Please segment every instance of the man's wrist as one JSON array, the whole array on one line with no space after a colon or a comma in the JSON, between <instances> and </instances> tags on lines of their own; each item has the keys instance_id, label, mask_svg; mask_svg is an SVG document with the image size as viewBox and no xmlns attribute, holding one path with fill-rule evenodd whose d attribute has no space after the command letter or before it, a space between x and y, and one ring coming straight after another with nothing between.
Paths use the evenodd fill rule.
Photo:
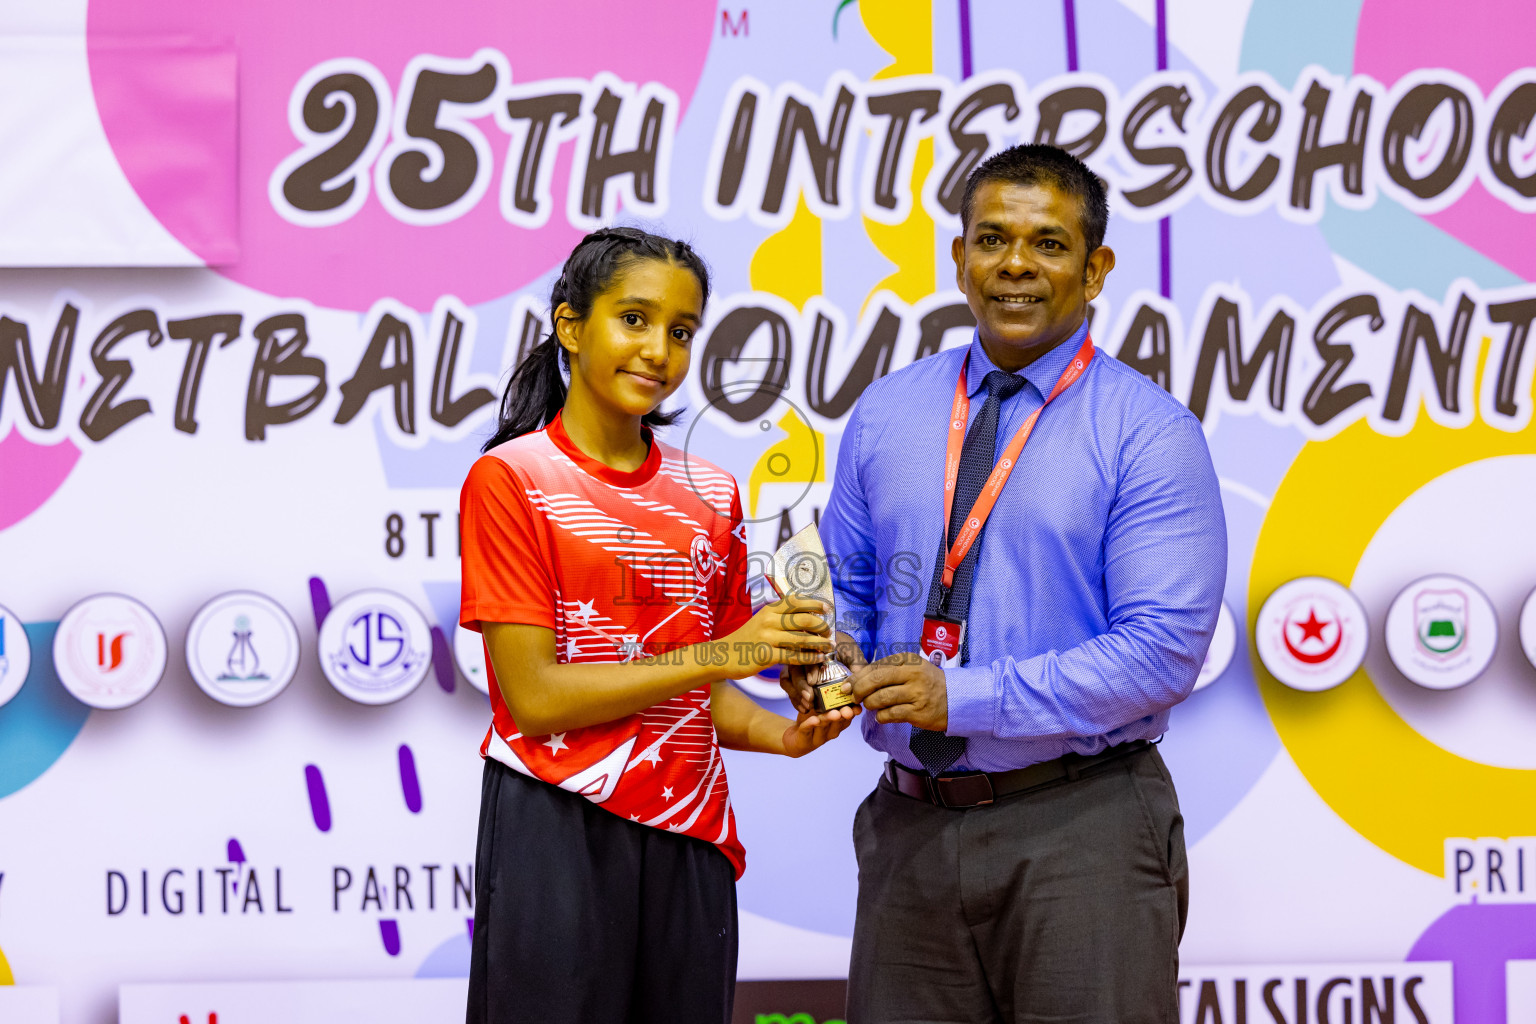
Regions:
<instances>
[{"instance_id":1,"label":"man's wrist","mask_svg":"<svg viewBox=\"0 0 1536 1024\"><path fill-rule=\"evenodd\" d=\"M839 629L834 632L834 652L845 645L852 645L857 651L859 660L868 662L868 655L866 645L866 639L863 635L844 629Z\"/></svg>"}]
</instances>

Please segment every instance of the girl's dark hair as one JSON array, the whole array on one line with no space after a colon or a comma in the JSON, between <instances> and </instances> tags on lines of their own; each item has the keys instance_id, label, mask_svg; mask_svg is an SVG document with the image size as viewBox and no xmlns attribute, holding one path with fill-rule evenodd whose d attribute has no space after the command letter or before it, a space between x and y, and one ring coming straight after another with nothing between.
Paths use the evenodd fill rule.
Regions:
<instances>
[{"instance_id":1,"label":"girl's dark hair","mask_svg":"<svg viewBox=\"0 0 1536 1024\"><path fill-rule=\"evenodd\" d=\"M710 282L707 266L688 244L631 227L606 228L586 235L568 257L550 295L551 316L564 302L583 320L590 312L597 296L605 290L619 272L640 261L651 260L675 263L691 271L698 281L706 304L709 296ZM567 391L561 369L569 367L569 358L552 331L515 369L500 403L497 428L481 448L483 452L514 438L536 431L553 420L563 406ZM644 416L641 423L652 428L670 425L681 415L682 409L667 413L654 410Z\"/></svg>"}]
</instances>

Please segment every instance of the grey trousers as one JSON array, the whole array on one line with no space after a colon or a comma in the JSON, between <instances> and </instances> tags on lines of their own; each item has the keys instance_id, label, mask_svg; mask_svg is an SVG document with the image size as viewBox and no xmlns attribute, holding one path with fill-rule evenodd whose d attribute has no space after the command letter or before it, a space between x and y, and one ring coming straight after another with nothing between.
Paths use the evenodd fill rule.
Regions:
<instances>
[{"instance_id":1,"label":"grey trousers","mask_svg":"<svg viewBox=\"0 0 1536 1024\"><path fill-rule=\"evenodd\" d=\"M858 809L853 827L860 882L848 993L848 1024L984 1024L990 1022L1073 1024L1177 1024L1177 949L1186 917L1188 873L1181 816L1171 778L1155 747L1092 767L1080 776L968 810L942 808L899 794L884 779Z\"/></svg>"}]
</instances>

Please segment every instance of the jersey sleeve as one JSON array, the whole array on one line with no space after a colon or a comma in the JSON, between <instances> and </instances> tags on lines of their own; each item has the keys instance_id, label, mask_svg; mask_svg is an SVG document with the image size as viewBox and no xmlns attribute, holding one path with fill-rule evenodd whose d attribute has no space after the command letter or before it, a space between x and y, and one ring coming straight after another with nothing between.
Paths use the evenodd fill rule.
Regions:
<instances>
[{"instance_id":1,"label":"jersey sleeve","mask_svg":"<svg viewBox=\"0 0 1536 1024\"><path fill-rule=\"evenodd\" d=\"M549 552L541 539L540 521L512 467L496 456L483 456L473 466L461 491L462 580L460 625L479 631L482 622L500 622L555 627L555 597Z\"/></svg>"},{"instance_id":2,"label":"jersey sleeve","mask_svg":"<svg viewBox=\"0 0 1536 1024\"><path fill-rule=\"evenodd\" d=\"M723 570L716 576L716 590L712 597L715 609L715 638L720 639L737 630L751 618L752 610L748 583L748 555L744 537L743 513L738 489L733 489L729 534Z\"/></svg>"}]
</instances>

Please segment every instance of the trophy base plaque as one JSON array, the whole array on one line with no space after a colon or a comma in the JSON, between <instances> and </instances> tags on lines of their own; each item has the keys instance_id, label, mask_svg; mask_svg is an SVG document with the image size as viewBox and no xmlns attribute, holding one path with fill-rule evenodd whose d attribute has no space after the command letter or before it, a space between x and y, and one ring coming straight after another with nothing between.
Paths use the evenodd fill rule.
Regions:
<instances>
[{"instance_id":1,"label":"trophy base plaque","mask_svg":"<svg viewBox=\"0 0 1536 1024\"><path fill-rule=\"evenodd\" d=\"M854 696L850 693L844 693L841 689L841 682L819 684L813 688L814 697L813 706L817 712L825 712L856 703Z\"/></svg>"},{"instance_id":2,"label":"trophy base plaque","mask_svg":"<svg viewBox=\"0 0 1536 1024\"><path fill-rule=\"evenodd\" d=\"M813 709L818 712L823 712L854 704L856 700L852 693L842 693L842 683L852 675L845 666L835 660L830 660L819 665L811 667L808 674L813 690Z\"/></svg>"}]
</instances>

